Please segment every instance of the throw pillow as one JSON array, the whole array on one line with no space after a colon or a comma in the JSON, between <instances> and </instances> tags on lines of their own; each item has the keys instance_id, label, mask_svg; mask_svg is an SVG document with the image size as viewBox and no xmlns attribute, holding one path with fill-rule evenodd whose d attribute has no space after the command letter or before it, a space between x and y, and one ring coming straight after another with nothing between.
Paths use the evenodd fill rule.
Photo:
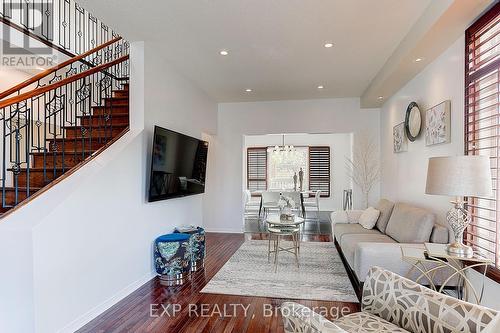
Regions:
<instances>
[{"instance_id":1,"label":"throw pillow","mask_svg":"<svg viewBox=\"0 0 500 333\"><path fill-rule=\"evenodd\" d=\"M377 221L380 214L380 211L379 211L372 207L370 207L364 211L361 215L359 219L359 223L363 228L368 229L372 229L375 225Z\"/></svg>"}]
</instances>

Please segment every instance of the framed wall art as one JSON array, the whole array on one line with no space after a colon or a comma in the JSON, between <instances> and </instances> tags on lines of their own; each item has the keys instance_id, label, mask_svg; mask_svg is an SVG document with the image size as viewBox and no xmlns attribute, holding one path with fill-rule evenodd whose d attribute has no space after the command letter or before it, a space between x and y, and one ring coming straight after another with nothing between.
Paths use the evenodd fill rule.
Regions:
<instances>
[{"instance_id":1,"label":"framed wall art","mask_svg":"<svg viewBox=\"0 0 500 333\"><path fill-rule=\"evenodd\" d=\"M393 139L394 153L398 153L405 152L408 150L408 140L406 136L405 129L405 123L403 122L393 127Z\"/></svg>"},{"instance_id":2,"label":"framed wall art","mask_svg":"<svg viewBox=\"0 0 500 333\"><path fill-rule=\"evenodd\" d=\"M447 100L431 108L426 111L425 126L425 138L426 146L430 146L439 144L443 144L451 142L451 101Z\"/></svg>"}]
</instances>

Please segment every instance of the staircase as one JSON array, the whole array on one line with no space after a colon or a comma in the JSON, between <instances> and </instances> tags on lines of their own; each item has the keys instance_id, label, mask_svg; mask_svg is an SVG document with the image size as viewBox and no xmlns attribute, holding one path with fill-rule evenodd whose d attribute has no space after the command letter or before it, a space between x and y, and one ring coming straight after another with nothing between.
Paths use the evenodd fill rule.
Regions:
<instances>
[{"instance_id":1,"label":"staircase","mask_svg":"<svg viewBox=\"0 0 500 333\"><path fill-rule=\"evenodd\" d=\"M0 94L0 126L2 141L2 152L1 197L0 214L3 216L54 185L96 156L124 134L129 129L129 66L128 43L118 37L83 54L72 58Z\"/></svg>"}]
</instances>

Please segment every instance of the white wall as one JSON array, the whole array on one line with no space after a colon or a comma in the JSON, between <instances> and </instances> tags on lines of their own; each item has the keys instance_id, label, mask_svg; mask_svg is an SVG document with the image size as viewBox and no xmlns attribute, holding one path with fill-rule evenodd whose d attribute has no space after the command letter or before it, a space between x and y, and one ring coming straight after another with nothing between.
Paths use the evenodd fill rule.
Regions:
<instances>
[{"instance_id":1,"label":"white wall","mask_svg":"<svg viewBox=\"0 0 500 333\"><path fill-rule=\"evenodd\" d=\"M146 202L152 128L155 124L201 138L203 133L216 134L217 104L167 64L150 45L135 42L132 46L131 111L131 131L94 160L26 206L0 221L0 241L3 235L15 236L18 251L14 251L11 242L0 242L0 262L3 270L0 276L0 332L72 332L151 278L153 273L152 256L152 245L155 237L171 231L176 224L203 224L203 195L150 203ZM214 158L210 150L209 159ZM12 307L21 302L20 307Z\"/></svg>"},{"instance_id":2,"label":"white wall","mask_svg":"<svg viewBox=\"0 0 500 333\"><path fill-rule=\"evenodd\" d=\"M17 224L5 223L3 219L0 223L0 263L2 267L0 275L0 332L30 332L34 331L34 311L33 266L33 256L32 231L30 226L25 223ZM26 72L10 67L0 66L0 92L4 91L9 88L26 80L32 76ZM0 31L3 31L3 24L1 24ZM10 177L6 179L9 181Z\"/></svg>"},{"instance_id":3,"label":"white wall","mask_svg":"<svg viewBox=\"0 0 500 333\"><path fill-rule=\"evenodd\" d=\"M330 190L331 194L329 198L320 198L320 209L323 211L332 211L342 209L343 189L352 189L352 182L347 174L345 164L345 157L351 158L352 154L352 133L340 133L336 134L286 134L285 143L297 146L330 146ZM250 135L244 136L243 165L242 185L243 189L247 187L246 181L247 177L246 162L246 150L250 147L268 147L282 144L282 135L278 134L272 134L268 135Z\"/></svg>"},{"instance_id":4,"label":"white wall","mask_svg":"<svg viewBox=\"0 0 500 333\"><path fill-rule=\"evenodd\" d=\"M31 230L10 225L6 223L0 223L0 263L2 267L0 278L0 332L10 332L21 333L34 331L34 305L32 239Z\"/></svg>"},{"instance_id":5,"label":"white wall","mask_svg":"<svg viewBox=\"0 0 500 333\"><path fill-rule=\"evenodd\" d=\"M32 77L26 72L9 67L0 66L0 93Z\"/></svg>"},{"instance_id":6,"label":"white wall","mask_svg":"<svg viewBox=\"0 0 500 333\"><path fill-rule=\"evenodd\" d=\"M461 37L452 46L384 104L381 110L381 153L382 163L381 196L386 197L392 200L404 201L430 209L436 212L440 222L445 223L444 214L449 208L449 197L425 195L425 187L428 158L436 156L459 155L463 153L464 71L464 41ZM407 152L397 154L393 153L393 127L404 120L407 105L412 101L417 102L425 118L425 110L445 100L451 100L451 143L447 144L426 147L423 132L415 142L409 142Z\"/></svg>"},{"instance_id":7,"label":"white wall","mask_svg":"<svg viewBox=\"0 0 500 333\"><path fill-rule=\"evenodd\" d=\"M219 104L217 135L216 165L217 171L215 191L215 196L209 197L211 210L205 212L206 219L205 224L208 230L234 232L242 232L242 195L243 191L242 168L245 135L258 135L276 133L354 133L354 142L358 133L370 133L375 139L379 138L379 109L360 109L358 98L343 98L341 99L327 99L263 102L237 103L225 103ZM361 196L354 194L355 206L361 206L362 202ZM372 194L372 203L378 198L378 185Z\"/></svg>"},{"instance_id":8,"label":"white wall","mask_svg":"<svg viewBox=\"0 0 500 333\"><path fill-rule=\"evenodd\" d=\"M401 89L382 106L381 113L381 155L382 161L381 196L393 200L411 203L431 210L436 213L439 222L446 225L445 214L450 208L449 197L425 195L425 188L428 158L435 156L463 155L464 97L464 37L462 36L452 46ZM451 100L451 143L436 146L426 147L423 134L413 143L409 142L408 151L398 154L393 154L392 131L393 126L403 121L407 105L412 101L416 101L425 115L425 110L445 100ZM483 304L500 310L500 301L497 296L500 292L500 285L488 280ZM473 273L474 281L479 282L477 274Z\"/></svg>"}]
</instances>

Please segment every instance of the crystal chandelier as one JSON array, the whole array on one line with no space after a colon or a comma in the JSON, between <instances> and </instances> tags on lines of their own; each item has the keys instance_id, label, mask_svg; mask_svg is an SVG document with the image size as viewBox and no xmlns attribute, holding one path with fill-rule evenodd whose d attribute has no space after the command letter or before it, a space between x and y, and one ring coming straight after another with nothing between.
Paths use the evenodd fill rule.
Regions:
<instances>
[{"instance_id":1,"label":"crystal chandelier","mask_svg":"<svg viewBox=\"0 0 500 333\"><path fill-rule=\"evenodd\" d=\"M292 145L285 145L285 134L282 134L282 145L280 146L276 145L275 147L267 149L270 153L271 157L276 163L283 164L288 164L292 166L296 165L299 161L295 147Z\"/></svg>"}]
</instances>

